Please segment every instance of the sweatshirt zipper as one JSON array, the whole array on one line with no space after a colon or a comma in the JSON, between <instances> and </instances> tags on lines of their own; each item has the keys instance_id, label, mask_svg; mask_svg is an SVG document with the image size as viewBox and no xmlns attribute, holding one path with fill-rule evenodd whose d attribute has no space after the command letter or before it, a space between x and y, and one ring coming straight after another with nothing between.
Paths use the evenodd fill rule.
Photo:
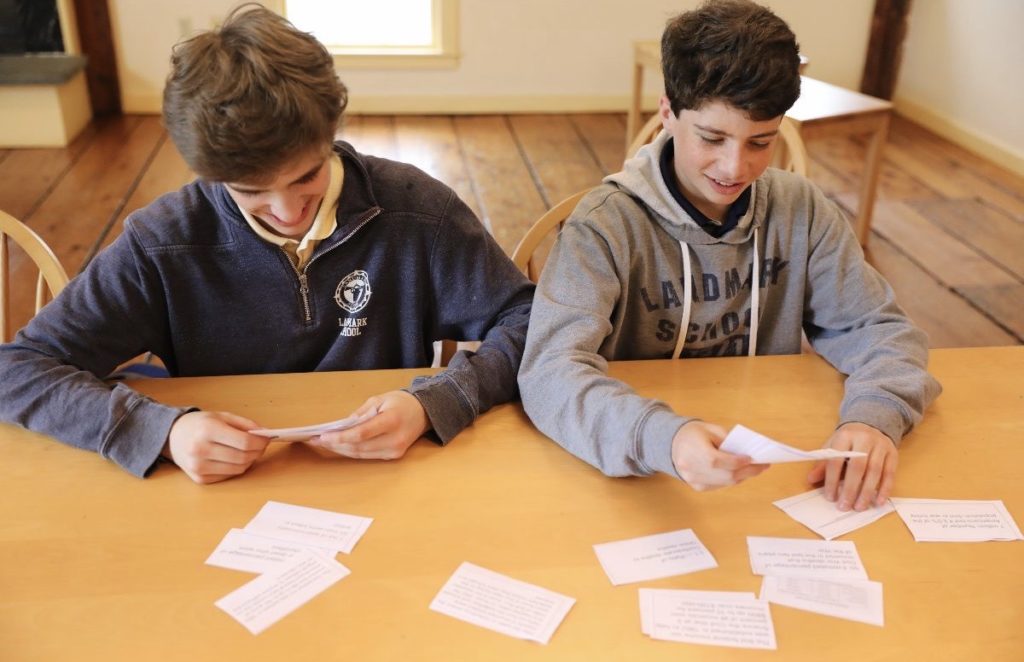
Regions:
<instances>
[{"instance_id":1,"label":"sweatshirt zipper","mask_svg":"<svg viewBox=\"0 0 1024 662\"><path fill-rule=\"evenodd\" d=\"M307 323L311 321L311 313L309 303L309 297L308 278L306 272L298 273L300 284L300 293L302 298L305 320Z\"/></svg>"},{"instance_id":2,"label":"sweatshirt zipper","mask_svg":"<svg viewBox=\"0 0 1024 662\"><path fill-rule=\"evenodd\" d=\"M382 209L379 207L374 207L349 233L336 244L310 260L301 271L297 268L283 248L281 249L285 254L288 262L292 267L299 281L299 289L302 301L304 317L304 322L308 323L312 321L309 297L308 277L307 272L311 265L320 258L336 249L344 243L368 222L381 213Z\"/></svg>"}]
</instances>

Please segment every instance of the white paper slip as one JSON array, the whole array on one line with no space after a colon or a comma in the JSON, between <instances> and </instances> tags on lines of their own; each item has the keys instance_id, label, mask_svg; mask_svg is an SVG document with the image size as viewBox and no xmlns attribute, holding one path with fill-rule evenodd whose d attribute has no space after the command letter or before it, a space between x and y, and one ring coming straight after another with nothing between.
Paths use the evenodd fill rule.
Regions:
<instances>
[{"instance_id":1,"label":"white paper slip","mask_svg":"<svg viewBox=\"0 0 1024 662\"><path fill-rule=\"evenodd\" d=\"M263 428L249 430L250 434L271 438L274 442L290 442L306 440L318 436L323 433L344 430L368 421L379 412L374 410L361 416L351 416L341 419L324 423L300 427L269 429Z\"/></svg>"},{"instance_id":2,"label":"white paper slip","mask_svg":"<svg viewBox=\"0 0 1024 662\"><path fill-rule=\"evenodd\" d=\"M314 554L305 553L293 558L292 562L274 572L261 575L216 602L216 606L227 613L254 634L258 634L314 597L350 573L348 569L336 561Z\"/></svg>"},{"instance_id":3,"label":"white paper slip","mask_svg":"<svg viewBox=\"0 0 1024 662\"><path fill-rule=\"evenodd\" d=\"M205 561L209 565L230 569L261 574L275 571L288 564L295 557L303 553L325 554L322 548L291 541L277 539L249 533L241 529L231 529Z\"/></svg>"},{"instance_id":4,"label":"white paper slip","mask_svg":"<svg viewBox=\"0 0 1024 662\"><path fill-rule=\"evenodd\" d=\"M594 550L602 567L612 583L618 585L673 576L716 567L717 563L691 529L686 529L625 540L594 545Z\"/></svg>"},{"instance_id":5,"label":"white paper slip","mask_svg":"<svg viewBox=\"0 0 1024 662\"><path fill-rule=\"evenodd\" d=\"M828 541L874 522L894 510L892 504L887 502L881 506L873 506L863 511L840 511L835 502L828 501L824 495L824 488L819 488L807 492L773 502L779 508L792 518Z\"/></svg>"},{"instance_id":6,"label":"white paper slip","mask_svg":"<svg viewBox=\"0 0 1024 662\"><path fill-rule=\"evenodd\" d=\"M796 577L764 576L760 599L773 603L802 610L879 626L884 626L883 592L881 583L872 581L837 581Z\"/></svg>"},{"instance_id":7,"label":"white paper slip","mask_svg":"<svg viewBox=\"0 0 1024 662\"><path fill-rule=\"evenodd\" d=\"M555 631L575 603L575 599L494 572L464 561L442 588L430 605L430 609L457 619L513 637L547 644Z\"/></svg>"},{"instance_id":8,"label":"white paper slip","mask_svg":"<svg viewBox=\"0 0 1024 662\"><path fill-rule=\"evenodd\" d=\"M327 550L331 556L339 551L349 553L373 521L372 518L333 512L319 509L268 501L259 512L244 528L246 532L254 534L313 545Z\"/></svg>"},{"instance_id":9,"label":"white paper slip","mask_svg":"<svg viewBox=\"0 0 1024 662\"><path fill-rule=\"evenodd\" d=\"M676 590L641 589L641 611L647 610L648 635L656 639L689 643L743 648L775 650L777 646L768 602L753 599L752 594L723 597L707 594L716 592Z\"/></svg>"},{"instance_id":10,"label":"white paper slip","mask_svg":"<svg viewBox=\"0 0 1024 662\"><path fill-rule=\"evenodd\" d=\"M868 580L867 574L852 541L830 541L748 536L747 541L752 571L759 575L793 576L837 580Z\"/></svg>"},{"instance_id":11,"label":"white paper slip","mask_svg":"<svg viewBox=\"0 0 1024 662\"><path fill-rule=\"evenodd\" d=\"M783 444L751 430L741 425L735 425L720 446L720 450L739 455L747 455L757 464L767 464L808 461L839 458L851 458L867 455L857 451L839 451L828 448L806 451Z\"/></svg>"},{"instance_id":12,"label":"white paper slip","mask_svg":"<svg viewBox=\"0 0 1024 662\"><path fill-rule=\"evenodd\" d=\"M951 500L900 498L892 497L890 501L917 541L930 542L972 542L1022 540L1024 537L1002 500Z\"/></svg>"},{"instance_id":13,"label":"white paper slip","mask_svg":"<svg viewBox=\"0 0 1024 662\"><path fill-rule=\"evenodd\" d=\"M753 601L758 598L752 593L748 592L716 591L679 590L639 588L639 593L641 617L641 630L643 634L651 635L653 626L654 596L660 593L680 593L691 599L724 600L738 600Z\"/></svg>"}]
</instances>

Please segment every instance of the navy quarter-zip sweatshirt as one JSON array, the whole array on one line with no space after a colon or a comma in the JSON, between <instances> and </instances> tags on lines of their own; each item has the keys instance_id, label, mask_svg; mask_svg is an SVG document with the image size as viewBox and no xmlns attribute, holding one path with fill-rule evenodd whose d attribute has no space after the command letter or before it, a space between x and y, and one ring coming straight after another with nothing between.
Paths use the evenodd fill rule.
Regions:
<instances>
[{"instance_id":1,"label":"navy quarter-zip sweatshirt","mask_svg":"<svg viewBox=\"0 0 1024 662\"><path fill-rule=\"evenodd\" d=\"M516 377L524 345L533 288L453 190L412 166L360 154L343 141L334 146L343 161L345 173L335 232L322 241L301 271L293 267L284 250L257 237L221 184L197 181L159 199L128 217L123 233L21 331L12 343L0 347L0 418L103 455L139 477L153 467L174 421L188 409L160 405L122 384L112 386L101 380L121 363L148 350L162 359L173 377L422 367L430 365L434 340L482 340L476 353L459 352L441 374L416 379L408 389L422 403L438 439L445 444L487 408L517 397Z\"/></svg>"}]
</instances>

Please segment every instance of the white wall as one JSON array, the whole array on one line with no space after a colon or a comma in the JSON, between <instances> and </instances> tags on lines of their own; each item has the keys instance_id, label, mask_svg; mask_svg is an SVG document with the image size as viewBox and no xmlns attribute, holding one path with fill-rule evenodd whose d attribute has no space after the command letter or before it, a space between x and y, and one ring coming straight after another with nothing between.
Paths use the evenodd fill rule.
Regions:
<instances>
[{"instance_id":1,"label":"white wall","mask_svg":"<svg viewBox=\"0 0 1024 662\"><path fill-rule=\"evenodd\" d=\"M624 110L631 87L633 41L658 39L666 21L678 12L697 6L698 0L521 0L498 2L491 0L462 0L460 17L462 64L456 71L346 71L342 76L352 91L352 110L370 106L377 111L387 111L387 101L415 95L433 97L438 105L447 97L464 97L461 104L470 110L489 100L483 109ZM848 0L835 6L815 0L776 0L771 6L792 25L812 63L808 73L842 85L858 86L867 43L873 0ZM661 93L660 76L650 74L645 89L653 99ZM819 27L823 25L836 25L828 34Z\"/></svg>"},{"instance_id":2,"label":"white wall","mask_svg":"<svg viewBox=\"0 0 1024 662\"><path fill-rule=\"evenodd\" d=\"M350 70L341 72L352 93L352 112L442 112L624 110L629 99L633 40L657 38L667 17L697 5L699 0L460 0L460 65L450 70ZM901 74L894 101L899 112L992 159L1024 174L1024 38L1024 0L919 0L913 3ZM238 0L109 0L121 82L123 108L128 112L159 112L161 91L172 44L184 34L216 25ZM796 32L803 53L810 58L808 75L856 90L859 84L875 0L765 0ZM649 103L659 94L660 77L649 74L646 89Z\"/></svg>"},{"instance_id":3,"label":"white wall","mask_svg":"<svg viewBox=\"0 0 1024 662\"><path fill-rule=\"evenodd\" d=\"M912 6L903 62L894 102L898 111L975 151L1024 175L1024 40L1021 35L1024 24L1024 3L1019 0L918 0Z\"/></svg>"},{"instance_id":4,"label":"white wall","mask_svg":"<svg viewBox=\"0 0 1024 662\"><path fill-rule=\"evenodd\" d=\"M456 69L403 71L391 69L341 71L342 77L351 90L352 112L437 112L625 110L630 93L633 40L658 38L666 20L678 12L695 7L699 0L460 0L460 64ZM170 49L183 33L213 26L236 4L236 0L109 0L121 79L122 99L126 112L158 112ZM811 59L808 75L848 87L858 87L867 44L873 0L826 2L819 0L768 0L768 4L795 29L803 52ZM660 93L660 77L649 74L646 89L651 101Z\"/></svg>"}]
</instances>

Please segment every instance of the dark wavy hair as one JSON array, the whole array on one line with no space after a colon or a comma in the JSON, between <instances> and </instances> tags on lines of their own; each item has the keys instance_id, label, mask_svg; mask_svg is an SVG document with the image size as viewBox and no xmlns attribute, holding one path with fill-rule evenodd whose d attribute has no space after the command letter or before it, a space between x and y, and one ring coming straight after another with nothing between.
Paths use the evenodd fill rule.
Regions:
<instances>
[{"instance_id":1,"label":"dark wavy hair","mask_svg":"<svg viewBox=\"0 0 1024 662\"><path fill-rule=\"evenodd\" d=\"M668 22L661 41L662 63L666 93L674 114L678 115L682 110L697 110L707 102L722 101L746 112L752 120L761 121L783 115L800 95L799 50L795 35L785 22L768 9L748 0L708 0L697 9L680 14Z\"/></svg>"},{"instance_id":2,"label":"dark wavy hair","mask_svg":"<svg viewBox=\"0 0 1024 662\"><path fill-rule=\"evenodd\" d=\"M331 54L312 35L300 31L284 18L257 4L244 4L234 10L217 30L204 32L174 46L163 98L163 120L169 135L190 168L202 178L214 181L259 182L272 176L284 166L316 148L328 152L347 102L347 90L337 75Z\"/></svg>"}]
</instances>

